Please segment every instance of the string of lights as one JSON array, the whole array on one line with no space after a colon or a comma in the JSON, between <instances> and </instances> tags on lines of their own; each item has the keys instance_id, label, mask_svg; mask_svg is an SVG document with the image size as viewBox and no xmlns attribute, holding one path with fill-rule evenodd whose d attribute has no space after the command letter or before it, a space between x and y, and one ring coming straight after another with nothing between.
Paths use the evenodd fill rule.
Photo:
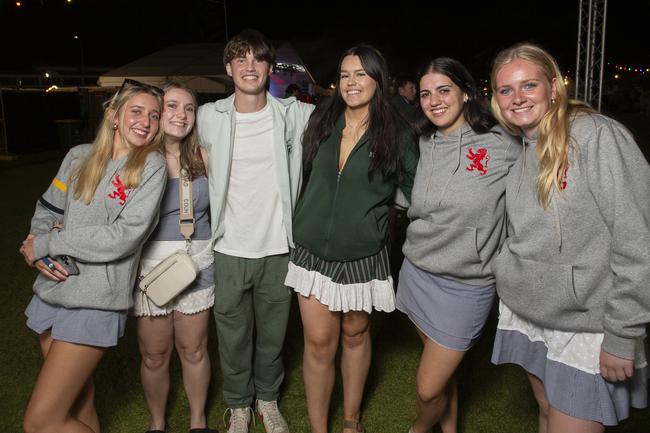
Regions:
<instances>
[{"instance_id":1,"label":"string of lights","mask_svg":"<svg viewBox=\"0 0 650 433\"><path fill-rule=\"evenodd\" d=\"M20 8L24 6L26 2L26 0L17 0L14 2L15 6L15 7ZM70 4L74 1L72 0L65 0L65 3ZM43 4L43 0L40 0L40 3Z\"/></svg>"},{"instance_id":2,"label":"string of lights","mask_svg":"<svg viewBox=\"0 0 650 433\"><path fill-rule=\"evenodd\" d=\"M646 73L650 73L650 68L635 67L623 65L615 65L613 66L616 71L623 72L632 72L645 74Z\"/></svg>"}]
</instances>

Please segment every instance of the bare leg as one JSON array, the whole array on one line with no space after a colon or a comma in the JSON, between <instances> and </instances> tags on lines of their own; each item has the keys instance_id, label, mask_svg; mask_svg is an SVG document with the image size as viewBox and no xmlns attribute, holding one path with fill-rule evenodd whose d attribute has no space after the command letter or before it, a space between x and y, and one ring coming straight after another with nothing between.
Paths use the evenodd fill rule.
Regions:
<instances>
[{"instance_id":1,"label":"bare leg","mask_svg":"<svg viewBox=\"0 0 650 433\"><path fill-rule=\"evenodd\" d=\"M440 420L440 426L442 433L457 433L458 407L458 394L457 381L455 375L452 376L448 383L446 391L448 400L448 403L444 412ZM423 344L424 345L429 338L416 326L416 330Z\"/></svg>"},{"instance_id":2,"label":"bare leg","mask_svg":"<svg viewBox=\"0 0 650 433\"><path fill-rule=\"evenodd\" d=\"M299 304L304 331L303 377L306 394L309 419L312 433L327 433L328 410L335 379L335 367L334 363L339 340L341 315L331 311L312 296L308 298L298 295Z\"/></svg>"},{"instance_id":3,"label":"bare leg","mask_svg":"<svg viewBox=\"0 0 650 433\"><path fill-rule=\"evenodd\" d=\"M75 418L71 414L72 408L88 381L106 349L54 340L50 343L45 360L26 410L23 424L24 432L29 433L97 433L93 428Z\"/></svg>"},{"instance_id":4,"label":"bare leg","mask_svg":"<svg viewBox=\"0 0 650 433\"><path fill-rule=\"evenodd\" d=\"M449 381L446 392L447 392L448 402L447 407L441 418L440 425L442 433L457 433L458 407L458 389L456 376L454 374Z\"/></svg>"},{"instance_id":5,"label":"bare leg","mask_svg":"<svg viewBox=\"0 0 650 433\"><path fill-rule=\"evenodd\" d=\"M174 324L172 314L166 316L146 317L137 317L136 323L139 346L142 359L140 371L142 384L150 415L150 421L149 428L153 430L165 430L165 411L170 384L169 373L169 366L173 344Z\"/></svg>"},{"instance_id":6,"label":"bare leg","mask_svg":"<svg viewBox=\"0 0 650 433\"><path fill-rule=\"evenodd\" d=\"M565 414L552 407L546 399L543 382L537 377L529 373L528 378L533 390L534 395L539 407L539 433L564 433L568 432L575 433L601 433L605 430L603 425L594 421L575 418Z\"/></svg>"},{"instance_id":7,"label":"bare leg","mask_svg":"<svg viewBox=\"0 0 650 433\"><path fill-rule=\"evenodd\" d=\"M343 383L344 405L344 420L359 420L364 389L371 361L371 340L369 330L369 314L362 311L351 311L343 314L342 325L342 345L341 368Z\"/></svg>"},{"instance_id":8,"label":"bare leg","mask_svg":"<svg viewBox=\"0 0 650 433\"><path fill-rule=\"evenodd\" d=\"M210 315L210 309L195 314L187 315L177 312L173 312L175 335L175 344L181 360L184 386L190 408L190 428L203 428L207 427L205 412L205 407L211 372L209 356L207 351L208 333L208 322Z\"/></svg>"},{"instance_id":9,"label":"bare leg","mask_svg":"<svg viewBox=\"0 0 650 433\"><path fill-rule=\"evenodd\" d=\"M539 407L539 433L548 433L548 428L549 414L550 406L545 396L545 392L544 388L543 383L537 376L527 373L528 379L531 385L532 390Z\"/></svg>"},{"instance_id":10,"label":"bare leg","mask_svg":"<svg viewBox=\"0 0 650 433\"><path fill-rule=\"evenodd\" d=\"M416 386L417 390L416 405L417 417L413 427L414 433L428 433L432 427L441 421L447 410L449 404L448 385L453 374L466 353L442 347L428 338L425 343L416 378Z\"/></svg>"},{"instance_id":11,"label":"bare leg","mask_svg":"<svg viewBox=\"0 0 650 433\"><path fill-rule=\"evenodd\" d=\"M575 433L602 433L606 430L603 425L594 421L575 418L561 412L551 406L549 411L548 422L548 433L564 433L568 432Z\"/></svg>"},{"instance_id":12,"label":"bare leg","mask_svg":"<svg viewBox=\"0 0 650 433\"><path fill-rule=\"evenodd\" d=\"M81 422L87 425L96 433L100 432L99 418L96 410L94 404L95 389L92 377L90 377L86 383L81 393L77 399L71 411L72 416Z\"/></svg>"},{"instance_id":13,"label":"bare leg","mask_svg":"<svg viewBox=\"0 0 650 433\"><path fill-rule=\"evenodd\" d=\"M77 419L81 422L89 426L94 432L99 433L100 429L98 414L94 405L94 386L92 377L90 377L86 383L82 391L75 401L71 411L71 416ZM47 330L39 336L39 342L44 360L46 358L53 340L51 336L51 330Z\"/></svg>"}]
</instances>

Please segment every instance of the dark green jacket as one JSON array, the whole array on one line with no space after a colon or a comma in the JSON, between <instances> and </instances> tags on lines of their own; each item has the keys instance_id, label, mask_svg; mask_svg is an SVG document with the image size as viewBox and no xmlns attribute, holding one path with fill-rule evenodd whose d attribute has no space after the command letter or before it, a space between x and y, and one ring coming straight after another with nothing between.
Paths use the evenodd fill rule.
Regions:
<instances>
[{"instance_id":1,"label":"dark green jacket","mask_svg":"<svg viewBox=\"0 0 650 433\"><path fill-rule=\"evenodd\" d=\"M302 197L298 202L294 220L294 240L320 258L331 261L349 261L373 255L380 251L386 243L388 210L396 190L398 180L385 180L379 171L368 177L368 170L370 159L370 144L367 134L363 135L353 149L339 175L338 166L342 130L346 124L342 115L330 136L322 142L312 164L311 174ZM399 186L409 200L418 159L417 154L417 145L415 137L409 142L404 144L405 151L401 161L404 171L402 181Z\"/></svg>"}]
</instances>

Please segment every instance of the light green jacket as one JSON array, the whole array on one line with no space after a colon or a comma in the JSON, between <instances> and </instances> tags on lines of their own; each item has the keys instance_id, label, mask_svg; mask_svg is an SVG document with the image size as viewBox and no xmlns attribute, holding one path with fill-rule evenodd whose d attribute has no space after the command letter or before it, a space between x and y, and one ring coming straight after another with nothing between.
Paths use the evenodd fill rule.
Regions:
<instances>
[{"instance_id":1,"label":"light green jacket","mask_svg":"<svg viewBox=\"0 0 650 433\"><path fill-rule=\"evenodd\" d=\"M302 135L314 106L298 101L294 98L278 99L267 93L267 99L272 111L274 128L273 133L274 155L274 163L283 212L283 222L287 235L289 245L293 248L292 225L293 213L302 181ZM209 151L209 192L211 215L212 241L216 242L225 233L224 220L224 213L229 182L235 133L234 93L228 98L204 104L198 109L197 124L201 146Z\"/></svg>"}]
</instances>

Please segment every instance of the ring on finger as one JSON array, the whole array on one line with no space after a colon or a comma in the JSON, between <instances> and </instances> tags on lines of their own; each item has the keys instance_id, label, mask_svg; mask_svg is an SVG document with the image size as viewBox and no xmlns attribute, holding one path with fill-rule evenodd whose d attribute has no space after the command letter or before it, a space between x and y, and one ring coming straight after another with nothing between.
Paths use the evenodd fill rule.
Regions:
<instances>
[{"instance_id":1,"label":"ring on finger","mask_svg":"<svg viewBox=\"0 0 650 433\"><path fill-rule=\"evenodd\" d=\"M50 271L54 271L55 267L53 263L48 263L47 266L48 267Z\"/></svg>"}]
</instances>

